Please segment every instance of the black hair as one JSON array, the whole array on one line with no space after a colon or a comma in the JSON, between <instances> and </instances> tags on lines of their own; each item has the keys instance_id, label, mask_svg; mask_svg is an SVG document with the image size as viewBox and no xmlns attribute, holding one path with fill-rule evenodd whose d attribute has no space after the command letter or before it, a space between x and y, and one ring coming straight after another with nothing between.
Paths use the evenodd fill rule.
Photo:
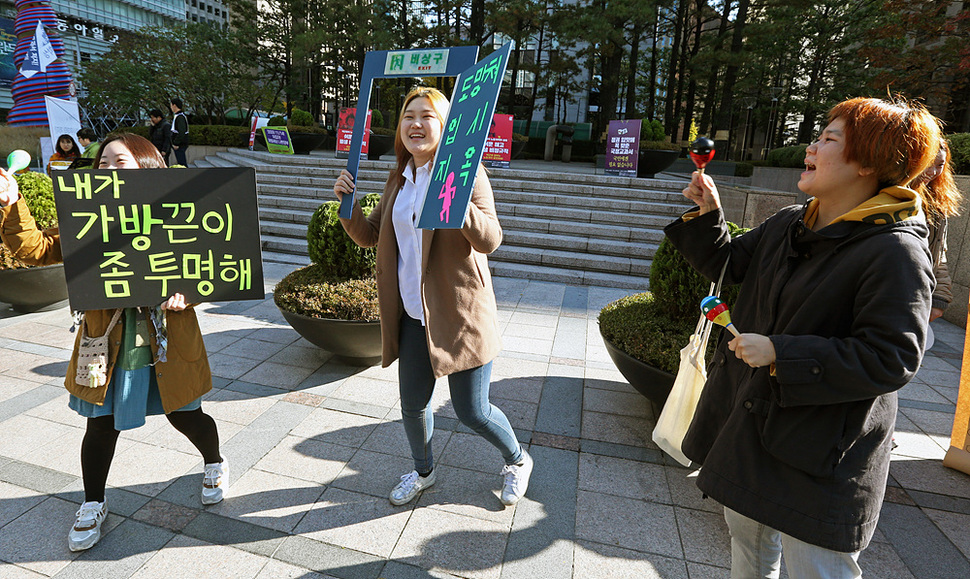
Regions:
<instances>
[{"instance_id":1,"label":"black hair","mask_svg":"<svg viewBox=\"0 0 970 579\"><path fill-rule=\"evenodd\" d=\"M183 108L183 104L181 99L177 97L174 97L170 99L170 103L175 106L180 110L184 109Z\"/></svg>"},{"instance_id":2,"label":"black hair","mask_svg":"<svg viewBox=\"0 0 970 579\"><path fill-rule=\"evenodd\" d=\"M76 134L79 139L86 139L92 141L92 142L97 140L97 136L93 130L89 128L81 128Z\"/></svg>"},{"instance_id":3,"label":"black hair","mask_svg":"<svg viewBox=\"0 0 970 579\"><path fill-rule=\"evenodd\" d=\"M163 114L161 110L160 110L156 108L155 109L151 109L148 113L150 117L164 118L165 115Z\"/></svg>"}]
</instances>

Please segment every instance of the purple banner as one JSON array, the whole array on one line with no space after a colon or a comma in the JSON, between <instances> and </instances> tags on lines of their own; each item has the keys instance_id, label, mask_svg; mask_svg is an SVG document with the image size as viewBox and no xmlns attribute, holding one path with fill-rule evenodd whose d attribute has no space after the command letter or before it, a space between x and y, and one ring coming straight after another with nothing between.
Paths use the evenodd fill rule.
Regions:
<instances>
[{"instance_id":1,"label":"purple banner","mask_svg":"<svg viewBox=\"0 0 970 579\"><path fill-rule=\"evenodd\" d=\"M636 177L641 124L641 120L614 120L609 122L605 164L605 174L610 175Z\"/></svg>"}]
</instances>

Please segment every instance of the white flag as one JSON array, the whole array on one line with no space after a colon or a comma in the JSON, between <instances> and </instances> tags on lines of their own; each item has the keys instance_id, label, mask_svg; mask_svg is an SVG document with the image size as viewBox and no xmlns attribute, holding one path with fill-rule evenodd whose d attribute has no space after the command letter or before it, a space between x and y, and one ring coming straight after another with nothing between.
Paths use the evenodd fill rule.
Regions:
<instances>
[{"instance_id":1,"label":"white flag","mask_svg":"<svg viewBox=\"0 0 970 579\"><path fill-rule=\"evenodd\" d=\"M20 72L24 77L29 78L38 72L46 72L47 66L56 60L57 56L50 42L42 23L38 20L34 37L32 38Z\"/></svg>"}]
</instances>

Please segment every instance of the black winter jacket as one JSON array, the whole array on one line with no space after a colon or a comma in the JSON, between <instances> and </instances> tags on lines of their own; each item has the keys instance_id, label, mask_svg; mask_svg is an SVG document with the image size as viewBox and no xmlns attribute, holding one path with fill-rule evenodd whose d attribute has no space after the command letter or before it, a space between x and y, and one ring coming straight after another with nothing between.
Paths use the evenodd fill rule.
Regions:
<instances>
[{"instance_id":1,"label":"black winter jacket","mask_svg":"<svg viewBox=\"0 0 970 579\"><path fill-rule=\"evenodd\" d=\"M172 135L169 123L163 118L160 122L149 127L149 139L155 146L163 156L169 154L171 150L171 139Z\"/></svg>"},{"instance_id":2,"label":"black winter jacket","mask_svg":"<svg viewBox=\"0 0 970 579\"><path fill-rule=\"evenodd\" d=\"M696 484L704 493L737 512L805 542L841 552L864 550L873 536L885 491L897 405L896 391L910 381L921 363L933 288L933 271L926 243L927 227L922 217L884 225L841 221L814 232L803 224L804 207L787 207L754 229L732 241L720 210L666 226L666 234L693 266L710 279L716 279L729 253L731 259L723 282L742 285L736 304L729 304L738 331L769 336L777 354L774 377L768 367L752 369L726 347L731 336L725 332L709 367L709 376L682 448L688 458L703 465Z\"/></svg>"}]
</instances>

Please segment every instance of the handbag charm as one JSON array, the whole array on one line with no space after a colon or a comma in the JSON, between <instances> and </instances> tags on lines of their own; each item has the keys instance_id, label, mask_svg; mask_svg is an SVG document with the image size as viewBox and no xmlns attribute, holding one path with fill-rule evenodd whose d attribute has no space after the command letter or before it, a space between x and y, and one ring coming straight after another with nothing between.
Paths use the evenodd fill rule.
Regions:
<instances>
[{"instance_id":1,"label":"handbag charm","mask_svg":"<svg viewBox=\"0 0 970 579\"><path fill-rule=\"evenodd\" d=\"M108 348L109 334L117 323L123 310L118 309L113 316L104 334L98 337L89 337L86 318L81 322L81 334L79 338L75 380L78 385L91 388L98 388L106 385L108 377Z\"/></svg>"}]
</instances>

